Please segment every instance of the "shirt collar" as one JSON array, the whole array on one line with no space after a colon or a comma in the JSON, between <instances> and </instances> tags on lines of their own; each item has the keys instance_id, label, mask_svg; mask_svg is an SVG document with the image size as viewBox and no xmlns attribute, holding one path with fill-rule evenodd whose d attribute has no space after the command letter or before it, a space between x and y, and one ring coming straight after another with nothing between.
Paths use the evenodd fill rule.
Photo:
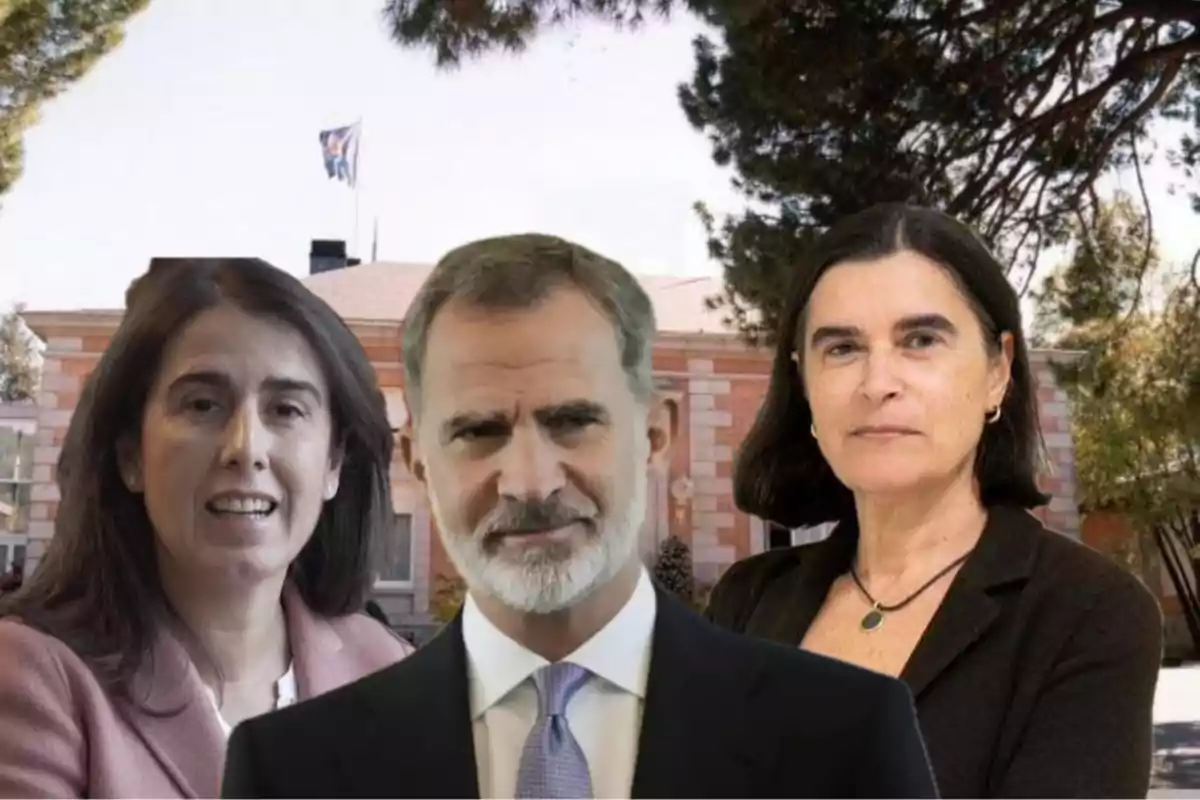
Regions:
<instances>
[{"instance_id":1,"label":"shirt collar","mask_svg":"<svg viewBox=\"0 0 1200 800\"><path fill-rule=\"evenodd\" d=\"M632 596L617 614L597 633L564 659L587 669L598 677L624 691L644 699L646 689L657 604L655 591L647 573L643 568ZM463 609L462 625L464 642L467 654L472 718L476 719L539 669L549 664L547 660L505 635L488 620L468 592Z\"/></svg>"}]
</instances>

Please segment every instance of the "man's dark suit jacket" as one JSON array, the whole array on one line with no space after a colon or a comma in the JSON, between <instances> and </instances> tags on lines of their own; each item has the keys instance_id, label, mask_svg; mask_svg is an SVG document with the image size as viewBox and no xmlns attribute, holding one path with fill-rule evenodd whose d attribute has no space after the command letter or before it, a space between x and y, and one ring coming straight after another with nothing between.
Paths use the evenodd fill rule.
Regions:
<instances>
[{"instance_id":1,"label":"man's dark suit jacket","mask_svg":"<svg viewBox=\"0 0 1200 800\"><path fill-rule=\"evenodd\" d=\"M1020 509L994 508L975 551L964 565L900 676L913 693L938 785L943 797L1146 797L1152 750L1152 704L1161 657L1162 617L1155 600L1137 578L1096 552L1044 527L1034 516ZM764 553L733 565L712 592L707 616L727 628L794 646L800 643L835 579L849 571L858 536L853 526L841 526L824 542Z\"/></svg>"},{"instance_id":2,"label":"man's dark suit jacket","mask_svg":"<svg viewBox=\"0 0 1200 800\"><path fill-rule=\"evenodd\" d=\"M901 682L803 651L729 633L711 624L660 589L658 607L632 796L654 798L866 797L936 797L936 792L908 690ZM224 797L330 797L451 798L479 797L468 693L468 665L459 618L419 651L393 666L347 687L240 724L230 738L223 789Z\"/></svg>"}]
</instances>

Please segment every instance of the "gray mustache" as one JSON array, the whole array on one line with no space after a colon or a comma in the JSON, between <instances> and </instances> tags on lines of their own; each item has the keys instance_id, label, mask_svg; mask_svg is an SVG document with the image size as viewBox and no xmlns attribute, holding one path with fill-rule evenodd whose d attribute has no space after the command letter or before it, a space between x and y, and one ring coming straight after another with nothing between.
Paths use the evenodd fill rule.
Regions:
<instances>
[{"instance_id":1,"label":"gray mustache","mask_svg":"<svg viewBox=\"0 0 1200 800\"><path fill-rule=\"evenodd\" d=\"M557 500L522 502L510 501L500 508L487 523L484 529L487 534L502 532L509 533L539 531L561 527L589 517L587 515Z\"/></svg>"}]
</instances>

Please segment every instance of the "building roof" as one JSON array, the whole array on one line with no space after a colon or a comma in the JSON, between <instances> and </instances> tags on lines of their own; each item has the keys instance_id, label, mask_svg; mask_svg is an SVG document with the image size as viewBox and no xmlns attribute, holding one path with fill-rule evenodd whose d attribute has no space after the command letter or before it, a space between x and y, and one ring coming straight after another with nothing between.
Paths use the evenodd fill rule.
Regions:
<instances>
[{"instance_id":1,"label":"building roof","mask_svg":"<svg viewBox=\"0 0 1200 800\"><path fill-rule=\"evenodd\" d=\"M305 285L328 303L345 319L357 321L401 321L424 280L432 270L432 265L375 262L310 276L304 279ZM639 281L647 292L655 308L659 331L677 333L732 333L731 329L723 323L723 312L709 310L705 304L706 298L720 294L722 287L720 279L707 277L638 276Z\"/></svg>"},{"instance_id":2,"label":"building roof","mask_svg":"<svg viewBox=\"0 0 1200 800\"><path fill-rule=\"evenodd\" d=\"M374 262L304 277L302 282L347 321L361 323L394 323L402 321L417 292L432 269L432 265L385 262ZM705 300L721 294L723 287L720 279L710 277L636 276L655 306L658 332L678 334L735 334L724 322L722 310L708 310ZM122 309L29 309L24 314L26 323L44 340L46 325L57 324L115 326L123 315Z\"/></svg>"}]
</instances>

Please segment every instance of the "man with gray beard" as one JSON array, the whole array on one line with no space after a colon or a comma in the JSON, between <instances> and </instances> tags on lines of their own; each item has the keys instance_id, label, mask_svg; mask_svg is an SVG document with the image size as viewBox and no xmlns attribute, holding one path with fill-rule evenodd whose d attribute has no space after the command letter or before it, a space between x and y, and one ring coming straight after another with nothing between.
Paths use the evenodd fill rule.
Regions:
<instances>
[{"instance_id":1,"label":"man with gray beard","mask_svg":"<svg viewBox=\"0 0 1200 800\"><path fill-rule=\"evenodd\" d=\"M726 633L656 586L639 560L638 535L645 514L648 469L663 468L675 422L655 394L650 360L656 326L651 301L623 267L578 245L547 236L521 235L475 242L450 252L434 269L407 314L403 347L410 418L400 442L411 473L424 484L443 545L470 590L461 612L434 640L405 661L344 689L240 725L229 742L225 797L598 797L934 797L935 790L908 691L899 681L809 653Z\"/></svg>"}]
</instances>

